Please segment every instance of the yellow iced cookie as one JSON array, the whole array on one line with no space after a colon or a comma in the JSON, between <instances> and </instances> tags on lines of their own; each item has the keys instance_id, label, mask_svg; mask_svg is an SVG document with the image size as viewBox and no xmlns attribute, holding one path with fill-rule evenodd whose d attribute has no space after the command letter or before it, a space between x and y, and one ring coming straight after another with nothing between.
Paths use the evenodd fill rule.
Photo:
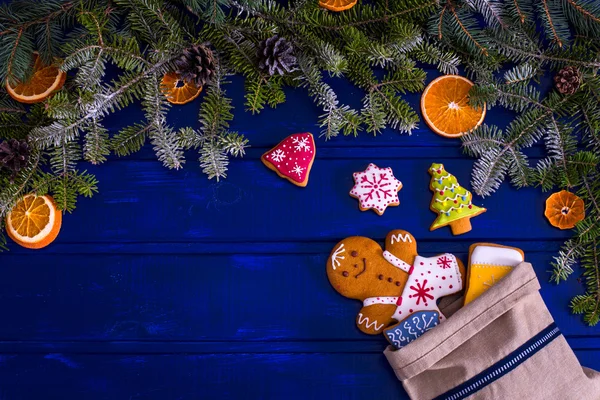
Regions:
<instances>
[{"instance_id":1,"label":"yellow iced cookie","mask_svg":"<svg viewBox=\"0 0 600 400\"><path fill-rule=\"evenodd\" d=\"M517 265L524 261L524 255L523 251L517 248L485 243L476 243L471 246L469 250L469 262L467 286L464 305L469 303L478 297L509 273Z\"/></svg>"}]
</instances>

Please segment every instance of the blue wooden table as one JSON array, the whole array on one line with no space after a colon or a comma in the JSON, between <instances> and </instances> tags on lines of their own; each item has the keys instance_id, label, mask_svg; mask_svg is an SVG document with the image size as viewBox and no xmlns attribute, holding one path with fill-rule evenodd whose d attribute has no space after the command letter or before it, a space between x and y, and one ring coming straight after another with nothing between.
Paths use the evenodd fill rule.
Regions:
<instances>
[{"instance_id":1,"label":"blue wooden table","mask_svg":"<svg viewBox=\"0 0 600 400\"><path fill-rule=\"evenodd\" d=\"M600 370L600 327L590 328L568 311L569 298L584 291L575 274L568 282L557 286L548 283L550 263L563 240L571 234L549 226L542 213L546 195L536 188L517 191L505 184L493 197L473 200L489 211L472 220L473 231L454 238L447 227L430 233L428 228L436 215L429 210L430 197L428 168L432 162L440 162L468 188L472 161L461 153L459 140L447 140L433 134L423 122L411 137L387 131L376 139L365 133L356 138L317 139L317 155L307 188L297 188L262 165L260 155L291 133L309 131L318 136L317 109L303 90L288 91L288 103L256 116L243 112L243 81L235 76L227 87L237 109L232 128L248 136L252 146L244 159L232 161L228 179L220 182L206 180L191 153L183 171L169 171L156 161L149 147L129 158L113 159L101 166L81 165L98 176L100 194L80 201L77 211L64 217L62 233L53 245L37 252L11 246L11 251L0 255L0 399L170 399L239 398L258 399L279 398L402 399L407 397L381 352L387 344L383 337L369 337L359 332L354 321L360 303L340 297L330 286L325 273L326 258L336 242L349 235L363 235L382 241L389 230L400 228L415 234L422 255L452 252L466 261L467 246L480 240L519 246L536 268L546 304L583 365ZM388 208L383 216L359 211L357 201L347 194L353 185L352 172L363 170L369 162L391 167L405 186L400 192L400 206ZM172 107L168 117L176 126L195 125L201 97L189 105ZM132 107L107 121L112 132L141 118L141 110ZM359 104L362 93L341 79L332 82L346 103ZM504 125L511 114L496 108L487 114L486 122ZM533 163L543 155L543 148L529 151ZM419 94L406 96L417 109ZM438 74L429 70L428 82Z\"/></svg>"}]
</instances>

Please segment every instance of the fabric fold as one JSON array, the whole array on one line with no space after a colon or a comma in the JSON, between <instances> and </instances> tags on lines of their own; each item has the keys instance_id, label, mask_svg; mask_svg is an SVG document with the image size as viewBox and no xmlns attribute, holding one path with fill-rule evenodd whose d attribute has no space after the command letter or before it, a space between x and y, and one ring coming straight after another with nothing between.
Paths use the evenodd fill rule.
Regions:
<instances>
[{"instance_id":1,"label":"fabric fold","mask_svg":"<svg viewBox=\"0 0 600 400\"><path fill-rule=\"evenodd\" d=\"M547 342L538 339L549 339L546 330L553 326L554 322L539 293L540 286L532 265L524 262L475 300L454 312L446 321L398 351L389 346L384 352L396 375L412 399L431 399L450 393L454 398L485 399L523 398L532 399L600 399L600 375L595 371L583 370L574 354L557 328ZM564 389L572 386L570 382L577 382L581 389ZM456 308L455 302L447 305ZM534 389L534 385L544 385Z\"/></svg>"}]
</instances>

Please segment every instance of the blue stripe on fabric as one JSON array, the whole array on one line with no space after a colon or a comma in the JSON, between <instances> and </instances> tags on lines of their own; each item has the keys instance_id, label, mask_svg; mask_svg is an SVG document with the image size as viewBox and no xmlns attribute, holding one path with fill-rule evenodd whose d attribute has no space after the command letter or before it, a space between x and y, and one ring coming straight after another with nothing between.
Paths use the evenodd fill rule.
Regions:
<instances>
[{"instance_id":1,"label":"blue stripe on fabric","mask_svg":"<svg viewBox=\"0 0 600 400\"><path fill-rule=\"evenodd\" d=\"M513 370L551 342L561 334L554 322L547 327L521 346L508 355L485 370L460 385L437 397L433 400L457 400L464 399L495 381Z\"/></svg>"}]
</instances>

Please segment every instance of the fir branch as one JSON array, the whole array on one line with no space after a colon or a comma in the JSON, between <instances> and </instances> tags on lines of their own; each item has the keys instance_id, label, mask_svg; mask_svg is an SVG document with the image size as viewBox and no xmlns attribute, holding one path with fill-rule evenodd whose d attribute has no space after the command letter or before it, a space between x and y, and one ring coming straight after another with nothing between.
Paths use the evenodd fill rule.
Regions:
<instances>
[{"instance_id":1,"label":"fir branch","mask_svg":"<svg viewBox=\"0 0 600 400\"><path fill-rule=\"evenodd\" d=\"M549 10L547 0L541 0L542 6L543 4L543 9L546 16L546 21L552 32L552 36L554 41L558 44L559 48L563 46L562 40L560 38L556 28Z\"/></svg>"},{"instance_id":2,"label":"fir branch","mask_svg":"<svg viewBox=\"0 0 600 400\"><path fill-rule=\"evenodd\" d=\"M514 7L519 17L520 22L523 23L525 22L526 18L518 3L518 0L512 0L514 5Z\"/></svg>"},{"instance_id":3,"label":"fir branch","mask_svg":"<svg viewBox=\"0 0 600 400\"><path fill-rule=\"evenodd\" d=\"M487 55L488 55L488 53L487 49L478 42L474 37L469 30L461 20L457 14L454 8L451 8L450 11L456 22L462 31L466 36L469 40L472 43L480 50L482 54Z\"/></svg>"}]
</instances>

